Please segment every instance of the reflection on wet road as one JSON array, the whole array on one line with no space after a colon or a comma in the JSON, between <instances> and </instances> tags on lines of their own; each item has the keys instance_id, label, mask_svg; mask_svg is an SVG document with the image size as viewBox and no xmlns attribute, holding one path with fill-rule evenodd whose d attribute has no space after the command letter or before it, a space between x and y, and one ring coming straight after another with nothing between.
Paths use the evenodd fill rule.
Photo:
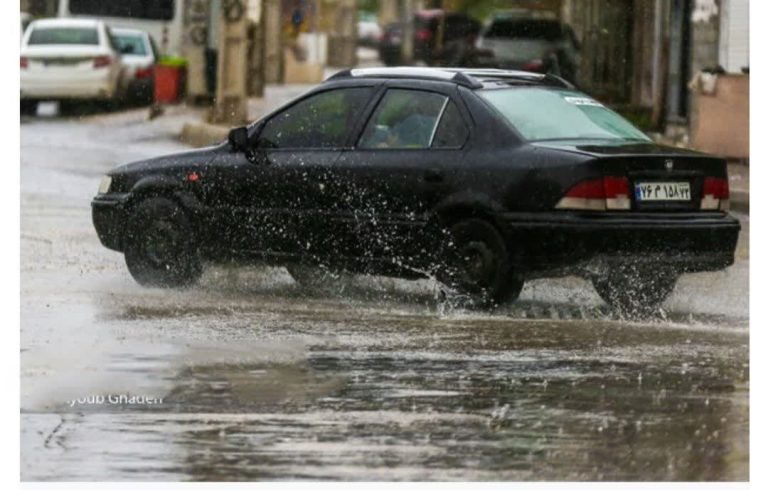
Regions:
<instances>
[{"instance_id":1,"label":"reflection on wet road","mask_svg":"<svg viewBox=\"0 0 768 490\"><path fill-rule=\"evenodd\" d=\"M172 151L176 144L160 141L133 148L130 143L145 136L128 113L115 140L93 139L103 122L34 122L22 128L22 435L21 459L23 480L282 480L286 479L511 480L747 480L749 455L748 258L742 244L738 263L726 272L685 276L663 311L642 321L617 318L580 279L528 283L518 304L489 315L458 311L437 302L433 283L347 277L324 290L304 290L282 268L210 269L199 287L188 291L143 290L129 278L120 255L101 248L91 228L88 203L102 173L114 164L92 145L108 145L116 158ZM56 165L47 159L52 147L63 161Z\"/></svg>"}]
</instances>

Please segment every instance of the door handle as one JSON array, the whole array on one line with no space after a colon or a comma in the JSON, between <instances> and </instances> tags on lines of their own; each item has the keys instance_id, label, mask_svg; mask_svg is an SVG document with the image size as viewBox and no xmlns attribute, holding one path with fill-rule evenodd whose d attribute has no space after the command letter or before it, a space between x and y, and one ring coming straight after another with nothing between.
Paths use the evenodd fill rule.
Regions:
<instances>
[{"instance_id":1,"label":"door handle","mask_svg":"<svg viewBox=\"0 0 768 490\"><path fill-rule=\"evenodd\" d=\"M444 181L444 175L442 171L434 169L429 169L424 172L424 181L430 183L439 183Z\"/></svg>"}]
</instances>

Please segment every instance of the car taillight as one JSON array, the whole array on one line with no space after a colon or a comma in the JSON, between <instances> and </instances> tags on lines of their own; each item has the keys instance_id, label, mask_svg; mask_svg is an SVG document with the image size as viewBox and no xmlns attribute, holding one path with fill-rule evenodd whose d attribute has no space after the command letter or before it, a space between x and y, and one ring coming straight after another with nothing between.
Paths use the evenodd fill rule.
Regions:
<instances>
[{"instance_id":1,"label":"car taillight","mask_svg":"<svg viewBox=\"0 0 768 490\"><path fill-rule=\"evenodd\" d=\"M94 57L93 66L95 68L99 68L107 66L111 64L113 59L109 56L99 56L95 58Z\"/></svg>"},{"instance_id":2,"label":"car taillight","mask_svg":"<svg viewBox=\"0 0 768 490\"><path fill-rule=\"evenodd\" d=\"M149 67L145 68L137 68L135 72L135 78L139 79L150 78L153 76L153 67Z\"/></svg>"},{"instance_id":3,"label":"car taillight","mask_svg":"<svg viewBox=\"0 0 768 490\"><path fill-rule=\"evenodd\" d=\"M631 210L631 203L629 189L629 180L625 177L607 177L585 180L573 186L557 204L555 209L589 210L594 211L617 210Z\"/></svg>"},{"instance_id":4,"label":"car taillight","mask_svg":"<svg viewBox=\"0 0 768 490\"><path fill-rule=\"evenodd\" d=\"M727 178L720 178L708 177L704 180L702 192L701 210L716 210L729 211L729 183Z\"/></svg>"},{"instance_id":5,"label":"car taillight","mask_svg":"<svg viewBox=\"0 0 768 490\"><path fill-rule=\"evenodd\" d=\"M28 68L29 64L29 59L26 57L22 56L21 58L20 56L20 67L21 69L25 69Z\"/></svg>"},{"instance_id":6,"label":"car taillight","mask_svg":"<svg viewBox=\"0 0 768 490\"><path fill-rule=\"evenodd\" d=\"M428 42L431 40L432 34L430 30L426 29L420 29L416 31L415 36L418 41L424 42Z\"/></svg>"},{"instance_id":7,"label":"car taillight","mask_svg":"<svg viewBox=\"0 0 768 490\"><path fill-rule=\"evenodd\" d=\"M523 65L523 71L532 71L536 72L541 71L544 67L544 61L540 59L536 59L528 62Z\"/></svg>"}]
</instances>

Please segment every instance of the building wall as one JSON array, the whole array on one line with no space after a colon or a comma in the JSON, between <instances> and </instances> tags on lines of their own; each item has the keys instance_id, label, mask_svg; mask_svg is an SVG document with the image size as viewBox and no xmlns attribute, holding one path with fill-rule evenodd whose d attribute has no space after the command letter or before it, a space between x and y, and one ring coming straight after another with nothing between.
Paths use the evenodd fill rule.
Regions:
<instances>
[{"instance_id":1,"label":"building wall","mask_svg":"<svg viewBox=\"0 0 768 490\"><path fill-rule=\"evenodd\" d=\"M580 68L577 84L589 93L606 101L615 102L626 102L629 97L632 82L633 44L633 15L632 0L566 0L563 4L560 18L571 25L582 45Z\"/></svg>"},{"instance_id":2,"label":"building wall","mask_svg":"<svg viewBox=\"0 0 768 490\"><path fill-rule=\"evenodd\" d=\"M727 72L734 73L741 72L742 67L749 66L749 0L721 0L719 51L720 64L724 67Z\"/></svg>"},{"instance_id":3,"label":"building wall","mask_svg":"<svg viewBox=\"0 0 768 490\"><path fill-rule=\"evenodd\" d=\"M36 17L51 17L56 16L58 0L20 0L20 11L29 13Z\"/></svg>"}]
</instances>

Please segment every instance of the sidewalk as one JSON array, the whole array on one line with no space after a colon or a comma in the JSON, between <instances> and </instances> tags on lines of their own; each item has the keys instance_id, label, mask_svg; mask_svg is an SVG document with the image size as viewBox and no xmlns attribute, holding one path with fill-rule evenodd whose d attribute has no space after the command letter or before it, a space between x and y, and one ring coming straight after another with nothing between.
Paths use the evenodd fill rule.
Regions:
<instances>
[{"instance_id":1,"label":"sidewalk","mask_svg":"<svg viewBox=\"0 0 768 490\"><path fill-rule=\"evenodd\" d=\"M749 165L741 163L729 163L728 168L731 208L735 211L741 212L749 214Z\"/></svg>"}]
</instances>

